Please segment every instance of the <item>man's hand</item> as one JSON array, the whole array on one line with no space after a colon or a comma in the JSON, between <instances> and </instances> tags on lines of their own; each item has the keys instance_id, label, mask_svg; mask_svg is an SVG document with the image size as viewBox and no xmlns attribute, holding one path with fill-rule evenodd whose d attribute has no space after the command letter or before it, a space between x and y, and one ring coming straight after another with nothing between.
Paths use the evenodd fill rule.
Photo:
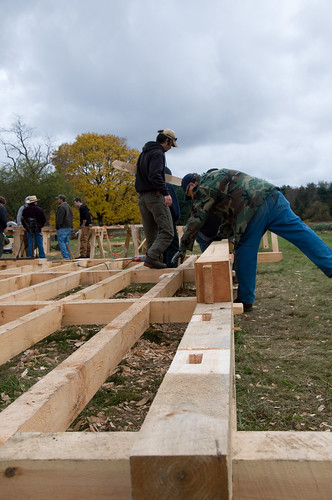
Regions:
<instances>
[{"instance_id":1,"label":"man's hand","mask_svg":"<svg viewBox=\"0 0 332 500\"><path fill-rule=\"evenodd\" d=\"M169 195L165 196L164 197L165 204L168 208L169 207L172 205L172 197Z\"/></svg>"},{"instance_id":2,"label":"man's hand","mask_svg":"<svg viewBox=\"0 0 332 500\"><path fill-rule=\"evenodd\" d=\"M182 264L184 260L186 253L185 251L179 251L175 253L171 261L172 266L173 265L178 262L178 259L180 259L180 263Z\"/></svg>"}]
</instances>

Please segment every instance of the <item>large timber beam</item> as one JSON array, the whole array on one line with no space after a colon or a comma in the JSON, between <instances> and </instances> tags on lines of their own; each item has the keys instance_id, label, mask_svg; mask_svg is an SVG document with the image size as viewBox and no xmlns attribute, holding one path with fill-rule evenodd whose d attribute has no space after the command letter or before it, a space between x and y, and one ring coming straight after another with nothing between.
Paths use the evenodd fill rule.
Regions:
<instances>
[{"instance_id":1,"label":"large timber beam","mask_svg":"<svg viewBox=\"0 0 332 500\"><path fill-rule=\"evenodd\" d=\"M62 311L61 304L52 304L39 309L0 327L0 364L4 363L13 357L46 337L61 327L62 317Z\"/></svg>"},{"instance_id":2,"label":"large timber beam","mask_svg":"<svg viewBox=\"0 0 332 500\"><path fill-rule=\"evenodd\" d=\"M0 497L7 500L29 499L38 500L53 499L70 500L74 499L85 500L99 499L132 500L130 477L130 467L129 460L130 450L136 437L136 433L132 432L86 433L82 432L76 433L54 433L50 434L30 433L18 433L0 448Z\"/></svg>"},{"instance_id":3,"label":"large timber beam","mask_svg":"<svg viewBox=\"0 0 332 500\"><path fill-rule=\"evenodd\" d=\"M133 447L131 454L131 468L133 492L135 500L144 500L148 498L189 500L205 498L226 499L232 498L231 487L232 482L231 467L231 428L229 424L232 400L232 374L233 370L231 350L232 342L232 312L231 303L212 303L207 312L205 306L198 304L170 367L160 387Z\"/></svg>"},{"instance_id":4,"label":"large timber beam","mask_svg":"<svg viewBox=\"0 0 332 500\"><path fill-rule=\"evenodd\" d=\"M332 496L332 434L327 432L262 432L238 432L234 435L233 446L233 477L234 499L249 500L277 500L281 499L304 500L330 500Z\"/></svg>"}]
</instances>

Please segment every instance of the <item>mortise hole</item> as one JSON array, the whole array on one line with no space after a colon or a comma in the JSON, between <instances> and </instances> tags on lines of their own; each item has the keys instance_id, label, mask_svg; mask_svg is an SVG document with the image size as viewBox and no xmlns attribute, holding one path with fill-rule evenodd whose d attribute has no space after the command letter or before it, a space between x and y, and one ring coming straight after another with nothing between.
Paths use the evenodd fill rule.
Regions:
<instances>
[{"instance_id":1,"label":"mortise hole","mask_svg":"<svg viewBox=\"0 0 332 500\"><path fill-rule=\"evenodd\" d=\"M202 363L203 353L200 353L196 354L189 354L189 358L188 363L191 364L200 364Z\"/></svg>"}]
</instances>

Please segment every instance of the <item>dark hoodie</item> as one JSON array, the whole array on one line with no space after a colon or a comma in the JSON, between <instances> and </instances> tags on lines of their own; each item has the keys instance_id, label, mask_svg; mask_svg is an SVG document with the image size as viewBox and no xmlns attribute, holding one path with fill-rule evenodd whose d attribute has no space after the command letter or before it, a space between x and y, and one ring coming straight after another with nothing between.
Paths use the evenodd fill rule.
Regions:
<instances>
[{"instance_id":1,"label":"dark hoodie","mask_svg":"<svg viewBox=\"0 0 332 500\"><path fill-rule=\"evenodd\" d=\"M136 191L140 193L151 191L158 191L165 196L169 195L169 192L165 182L165 168L166 164L165 151L161 144L154 141L149 141L144 146L137 162L137 169L135 185Z\"/></svg>"}]
</instances>

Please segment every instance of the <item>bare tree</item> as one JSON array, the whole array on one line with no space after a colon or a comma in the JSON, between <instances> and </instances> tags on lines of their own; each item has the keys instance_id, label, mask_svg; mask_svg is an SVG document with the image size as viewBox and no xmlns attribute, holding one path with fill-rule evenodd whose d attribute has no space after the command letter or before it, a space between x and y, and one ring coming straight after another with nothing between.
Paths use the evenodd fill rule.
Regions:
<instances>
[{"instance_id":1,"label":"bare tree","mask_svg":"<svg viewBox=\"0 0 332 500\"><path fill-rule=\"evenodd\" d=\"M17 117L16 120L9 129L0 128L0 142L4 148L8 161L3 164L3 168L12 172L20 177L25 177L29 175L36 179L39 178L49 170L51 165L50 159L53 149L50 138L46 138L42 144L37 144L32 141L35 136L35 130L23 123L20 117Z\"/></svg>"}]
</instances>

